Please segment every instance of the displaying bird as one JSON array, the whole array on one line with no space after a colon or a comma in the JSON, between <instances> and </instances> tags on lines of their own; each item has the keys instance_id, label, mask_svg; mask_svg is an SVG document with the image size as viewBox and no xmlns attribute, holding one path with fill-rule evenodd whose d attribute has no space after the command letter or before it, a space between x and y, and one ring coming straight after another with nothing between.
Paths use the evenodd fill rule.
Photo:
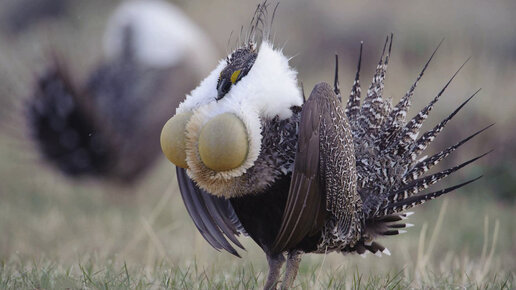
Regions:
<instances>
[{"instance_id":1,"label":"displaying bird","mask_svg":"<svg viewBox=\"0 0 516 290\"><path fill-rule=\"evenodd\" d=\"M471 183L478 177L450 187L427 193L420 192L483 156L479 156L454 167L429 175L425 173L485 128L434 155L420 158L421 154L445 126L473 96L468 99L432 129L419 136L420 128L435 104L453 79L456 73L431 102L412 118L406 119L415 89L435 52L428 61L412 86L398 104L392 105L390 100L383 97L384 81L392 45L392 35L388 37L371 85L363 98L359 80L361 60L361 47L356 78L347 101L341 99L336 67L334 87L326 83L317 84L306 102L297 81L296 71L289 66L288 59L270 43L268 29L262 25L268 22L266 1L259 5L244 43L217 66L201 84L189 94L176 110L176 114L164 126L161 137L162 149L169 160L175 164L180 191L187 210L203 237L217 250L223 249L238 256L233 244L243 249L236 236L249 235L265 252L270 267L264 289L276 288L281 268L286 259L286 269L281 288L290 288L295 280L302 254L332 252L390 254L376 239L398 234L411 225L404 221L410 214L406 210ZM263 31L260 42L255 40L259 30Z\"/></svg>"},{"instance_id":2,"label":"displaying bird","mask_svg":"<svg viewBox=\"0 0 516 290\"><path fill-rule=\"evenodd\" d=\"M116 182L120 184L130 184L141 176L159 156L160 150L158 139L162 126L179 103L208 70L207 65L215 60L213 47L202 31L177 8L165 1L127 1L118 7L108 22L103 41L104 56L100 64L93 70L84 84L77 85L62 60L56 59L37 81L33 95L28 102L27 116L32 135L44 158L69 176L78 177L88 176Z\"/></svg>"}]
</instances>

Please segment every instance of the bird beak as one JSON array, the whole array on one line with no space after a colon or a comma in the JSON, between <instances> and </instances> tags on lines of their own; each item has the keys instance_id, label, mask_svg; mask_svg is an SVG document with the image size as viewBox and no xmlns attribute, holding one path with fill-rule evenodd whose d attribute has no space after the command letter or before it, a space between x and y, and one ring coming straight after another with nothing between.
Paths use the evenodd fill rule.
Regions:
<instances>
[{"instance_id":1,"label":"bird beak","mask_svg":"<svg viewBox=\"0 0 516 290\"><path fill-rule=\"evenodd\" d=\"M231 83L226 79L221 79L220 83L218 84L217 91L217 100L219 100L226 95L227 91L228 92L231 85Z\"/></svg>"}]
</instances>

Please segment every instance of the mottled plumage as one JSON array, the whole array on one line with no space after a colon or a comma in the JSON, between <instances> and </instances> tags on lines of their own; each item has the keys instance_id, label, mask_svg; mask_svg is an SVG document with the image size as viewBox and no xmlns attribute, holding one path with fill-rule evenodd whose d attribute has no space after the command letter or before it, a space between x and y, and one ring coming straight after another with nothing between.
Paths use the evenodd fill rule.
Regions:
<instances>
[{"instance_id":1,"label":"mottled plumage","mask_svg":"<svg viewBox=\"0 0 516 290\"><path fill-rule=\"evenodd\" d=\"M342 101L336 78L334 88L324 82L316 85L307 101L301 106L290 106L291 117L260 115L261 132L260 154L251 167L240 173L234 180L256 180L259 190L248 189L252 183L231 187L231 193L238 189L241 194L228 194L225 199L213 197L210 186L198 186L196 168L188 168L188 176L183 169L178 169L178 177L185 204L197 227L209 243L217 249L224 249L233 254L238 255L226 237L234 243L239 234L249 235L265 252L270 269L265 288L276 287L282 263L287 262L285 277L282 286L288 288L292 286L303 253L324 253L328 252L390 254L389 250L375 240L379 237L399 234L412 225L403 221L412 214L405 210L473 182L476 178L451 187L428 193L420 192L467 165L481 158L484 154L451 168L425 176L429 169L486 128L433 156L421 158L420 155L444 127L471 98L469 98L435 127L418 138L420 127L457 72L431 102L410 120L406 118L414 92L435 51L405 96L395 105L382 95L392 46L392 35L387 39L372 82L362 102L359 76L362 54L361 45L358 68L349 99ZM224 112L212 98L218 88L204 88L208 93L199 108L189 107L195 113L212 108L219 113ZM256 67L250 67L249 76L254 76ZM268 106L277 106L281 103L270 102ZM238 83L228 91L240 88ZM254 79L247 77L248 83ZM225 210L213 210L218 207Z\"/></svg>"}]
</instances>

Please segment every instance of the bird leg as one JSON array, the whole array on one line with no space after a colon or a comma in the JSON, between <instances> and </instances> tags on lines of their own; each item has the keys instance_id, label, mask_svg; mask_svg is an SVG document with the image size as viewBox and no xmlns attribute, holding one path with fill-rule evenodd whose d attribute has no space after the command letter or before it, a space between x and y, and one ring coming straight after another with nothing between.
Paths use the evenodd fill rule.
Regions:
<instances>
[{"instance_id":1,"label":"bird leg","mask_svg":"<svg viewBox=\"0 0 516 290\"><path fill-rule=\"evenodd\" d=\"M269 271L266 283L263 290L267 290L276 289L276 284L278 283L278 279L280 275L281 267L282 267L284 262L285 262L285 258L282 253L276 256L269 256L267 253L267 259L269 267Z\"/></svg>"},{"instance_id":2,"label":"bird leg","mask_svg":"<svg viewBox=\"0 0 516 290\"><path fill-rule=\"evenodd\" d=\"M290 289L292 286L294 282L298 272L299 267L301 260L302 252L298 251L294 251L288 253L285 275L281 286L281 289Z\"/></svg>"}]
</instances>

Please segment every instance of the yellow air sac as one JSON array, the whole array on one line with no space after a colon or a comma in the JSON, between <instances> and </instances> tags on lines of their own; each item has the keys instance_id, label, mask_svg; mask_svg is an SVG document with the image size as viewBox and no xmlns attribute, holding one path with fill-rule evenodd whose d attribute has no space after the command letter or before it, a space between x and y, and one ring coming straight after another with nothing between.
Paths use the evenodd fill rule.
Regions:
<instances>
[{"instance_id":1,"label":"yellow air sac","mask_svg":"<svg viewBox=\"0 0 516 290\"><path fill-rule=\"evenodd\" d=\"M172 163L179 167L186 168L188 167L186 162L185 139L186 139L185 128L192 115L192 112L183 112L175 115L167 121L162 130L160 138L161 147L164 154Z\"/></svg>"},{"instance_id":2,"label":"yellow air sac","mask_svg":"<svg viewBox=\"0 0 516 290\"><path fill-rule=\"evenodd\" d=\"M200 132L198 146L200 157L205 166L213 170L218 172L231 170L237 168L243 164L247 156L249 144L245 125L237 116L231 113L225 113L215 117L206 123Z\"/></svg>"}]
</instances>

